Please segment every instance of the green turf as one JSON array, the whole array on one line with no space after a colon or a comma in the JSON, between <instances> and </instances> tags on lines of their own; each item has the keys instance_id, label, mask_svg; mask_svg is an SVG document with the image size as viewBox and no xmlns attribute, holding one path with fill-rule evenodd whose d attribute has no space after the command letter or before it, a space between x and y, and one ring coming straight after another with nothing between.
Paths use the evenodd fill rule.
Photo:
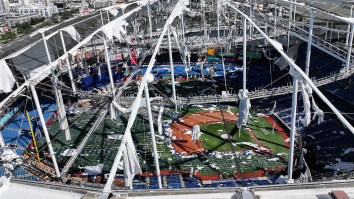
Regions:
<instances>
[{"instance_id":1,"label":"green turf","mask_svg":"<svg viewBox=\"0 0 354 199\"><path fill-rule=\"evenodd\" d=\"M202 141L203 148L209 151L232 151L233 149L237 151L250 149L250 147L243 145L237 145L233 147L231 146L229 141L222 138L221 137L222 134L226 134L228 131L232 137L232 141L233 143L238 142L236 143L243 142L250 142L254 143L253 139L251 137L247 131L243 128L242 128L240 132L240 136L239 137L238 130L235 124L231 123L226 123L226 128L224 124L220 123L216 123L214 124L210 124L202 125L200 126L202 133L201 138L200 136L201 143ZM224 130L222 131L217 131L219 130Z\"/></svg>"},{"instance_id":2,"label":"green turf","mask_svg":"<svg viewBox=\"0 0 354 199\"><path fill-rule=\"evenodd\" d=\"M230 176L236 171L235 164L235 160L228 156L224 156L221 160L210 154L192 158L181 158L171 152L168 146L168 138L156 136L157 147L159 155L160 170L190 171L191 167L205 175L222 175ZM109 172L111 166L120 144L120 140L108 140L106 135L112 132L120 134L124 134L129 114L123 115L123 124L119 125L115 122L111 121L108 115L99 127L91 136L78 159L74 162L74 166L88 166L100 163L104 163L104 172ZM63 131L59 130L59 125L56 119L49 128L49 132L52 140L54 151L56 152L58 161L61 169L69 158L59 155L66 149L70 147L76 148L97 118L101 109L97 109L72 116L68 116L72 138L72 141L65 141L65 135ZM149 125L146 117L138 115L131 131L134 142L139 158L140 166L144 172L155 172L154 160L152 153L151 136L149 133ZM217 132L218 129L224 129L224 125L220 123L200 126L203 133L201 136L204 148L210 151L231 151L231 147L228 141L225 142L220 136L226 132ZM243 172L249 172L265 168L273 168L286 165L286 162L282 160L275 162L270 162L266 160L270 157L253 155L248 160L245 155L240 155L240 162L245 162L240 164ZM238 131L233 123L227 123L227 128L233 136L233 142L254 142L247 132L242 127L241 138L238 137ZM201 109L193 107L188 110L182 110L189 114L193 112L201 111ZM237 151L250 149L250 147L236 145L235 150ZM258 117L254 117L264 126L272 126L266 121L262 120ZM256 128L256 123L251 120L251 128ZM168 115L164 114L164 119L170 119ZM74 168L68 172L78 172ZM234 106L231 110L238 110ZM154 133L157 134L157 126ZM120 169L118 173L124 173ZM227 106L222 108L226 110Z\"/></svg>"},{"instance_id":3,"label":"green turf","mask_svg":"<svg viewBox=\"0 0 354 199\"><path fill-rule=\"evenodd\" d=\"M282 153L288 153L288 149L284 144L284 139L281 134L279 134L277 130L274 130L274 134L272 131L273 127L265 118L261 117L253 117L255 118L249 120L249 126L255 135L262 144L267 146L272 150L273 154Z\"/></svg>"}]
</instances>

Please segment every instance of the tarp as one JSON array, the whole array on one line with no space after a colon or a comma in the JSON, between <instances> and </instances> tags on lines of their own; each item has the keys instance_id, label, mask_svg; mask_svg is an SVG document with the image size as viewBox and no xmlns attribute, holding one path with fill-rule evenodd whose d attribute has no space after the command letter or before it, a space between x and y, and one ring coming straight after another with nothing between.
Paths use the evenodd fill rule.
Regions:
<instances>
[{"instance_id":1,"label":"tarp","mask_svg":"<svg viewBox=\"0 0 354 199\"><path fill-rule=\"evenodd\" d=\"M10 69L5 60L0 60L0 68L1 72L0 73L0 93L6 92L5 93L11 92L14 85L15 81L14 77Z\"/></svg>"}]
</instances>

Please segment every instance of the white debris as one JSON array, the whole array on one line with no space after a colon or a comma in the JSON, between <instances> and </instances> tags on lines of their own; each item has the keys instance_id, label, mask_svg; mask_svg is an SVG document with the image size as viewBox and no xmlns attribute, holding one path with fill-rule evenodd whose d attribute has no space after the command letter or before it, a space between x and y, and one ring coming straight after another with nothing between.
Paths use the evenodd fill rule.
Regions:
<instances>
[{"instance_id":1,"label":"white debris","mask_svg":"<svg viewBox=\"0 0 354 199\"><path fill-rule=\"evenodd\" d=\"M77 154L77 150L72 148L68 148L70 149L66 149L63 153L60 154L63 156L67 157L72 156Z\"/></svg>"},{"instance_id":2,"label":"white debris","mask_svg":"<svg viewBox=\"0 0 354 199\"><path fill-rule=\"evenodd\" d=\"M222 138L225 140L228 140L232 137L228 135L230 134L222 134L221 137ZM229 139L229 137L230 137L230 138Z\"/></svg>"},{"instance_id":3,"label":"white debris","mask_svg":"<svg viewBox=\"0 0 354 199\"><path fill-rule=\"evenodd\" d=\"M122 140L123 136L122 134L113 134L111 135L107 135L107 139L114 140Z\"/></svg>"},{"instance_id":4,"label":"white debris","mask_svg":"<svg viewBox=\"0 0 354 199\"><path fill-rule=\"evenodd\" d=\"M279 158L275 157L276 158L272 158L268 159L268 161L273 162L279 161Z\"/></svg>"},{"instance_id":5,"label":"white debris","mask_svg":"<svg viewBox=\"0 0 354 199\"><path fill-rule=\"evenodd\" d=\"M344 151L344 155L348 154L352 152L354 152L354 148L348 148Z\"/></svg>"}]
</instances>

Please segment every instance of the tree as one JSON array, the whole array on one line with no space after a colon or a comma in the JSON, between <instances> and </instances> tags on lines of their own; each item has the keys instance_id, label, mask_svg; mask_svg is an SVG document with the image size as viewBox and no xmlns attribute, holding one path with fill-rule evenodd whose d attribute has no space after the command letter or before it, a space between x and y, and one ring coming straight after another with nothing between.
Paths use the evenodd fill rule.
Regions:
<instances>
[{"instance_id":1,"label":"tree","mask_svg":"<svg viewBox=\"0 0 354 199\"><path fill-rule=\"evenodd\" d=\"M58 19L56 18L52 18L51 21L54 25L55 24L59 23Z\"/></svg>"},{"instance_id":2,"label":"tree","mask_svg":"<svg viewBox=\"0 0 354 199\"><path fill-rule=\"evenodd\" d=\"M64 20L68 19L73 18L73 14L77 13L78 11L76 8L75 10L71 10L62 12L58 15L60 16L62 20Z\"/></svg>"},{"instance_id":3,"label":"tree","mask_svg":"<svg viewBox=\"0 0 354 199\"><path fill-rule=\"evenodd\" d=\"M19 23L14 24L16 25L17 31L19 34L26 34L32 31L32 28L30 24L28 23L21 23L21 24Z\"/></svg>"},{"instance_id":4,"label":"tree","mask_svg":"<svg viewBox=\"0 0 354 199\"><path fill-rule=\"evenodd\" d=\"M7 43L8 40L12 40L16 38L17 36L18 35L14 32L10 31L8 32L7 32L2 35L0 36L2 37L0 37L2 41L6 41Z\"/></svg>"},{"instance_id":5,"label":"tree","mask_svg":"<svg viewBox=\"0 0 354 199\"><path fill-rule=\"evenodd\" d=\"M43 17L37 17L35 18L31 18L30 21L30 25L35 25L44 21L45 21L45 18Z\"/></svg>"}]
</instances>

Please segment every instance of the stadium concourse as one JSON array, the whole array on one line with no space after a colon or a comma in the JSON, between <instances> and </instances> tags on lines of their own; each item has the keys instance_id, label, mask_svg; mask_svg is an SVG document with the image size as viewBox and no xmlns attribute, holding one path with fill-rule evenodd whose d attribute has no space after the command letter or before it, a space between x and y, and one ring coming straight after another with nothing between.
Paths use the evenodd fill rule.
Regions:
<instances>
[{"instance_id":1,"label":"stadium concourse","mask_svg":"<svg viewBox=\"0 0 354 199\"><path fill-rule=\"evenodd\" d=\"M328 198L329 196L346 198L352 195L352 181L354 166L354 127L351 77L354 72L352 47L354 34L353 3L349 1L289 1L285 0L269 1L254 0L246 1L212 0L191 1L185 0L141 0L125 3L112 2L111 6L62 22L55 26L44 28L0 47L0 198L23 198L25 193L32 198L48 198L52 192L65 198L138 198L143 197L218 198L273 198L280 194L297 198ZM301 192L294 195L292 188ZM303 189L316 190L313 194ZM341 11L336 14L329 10Z\"/></svg>"}]
</instances>

